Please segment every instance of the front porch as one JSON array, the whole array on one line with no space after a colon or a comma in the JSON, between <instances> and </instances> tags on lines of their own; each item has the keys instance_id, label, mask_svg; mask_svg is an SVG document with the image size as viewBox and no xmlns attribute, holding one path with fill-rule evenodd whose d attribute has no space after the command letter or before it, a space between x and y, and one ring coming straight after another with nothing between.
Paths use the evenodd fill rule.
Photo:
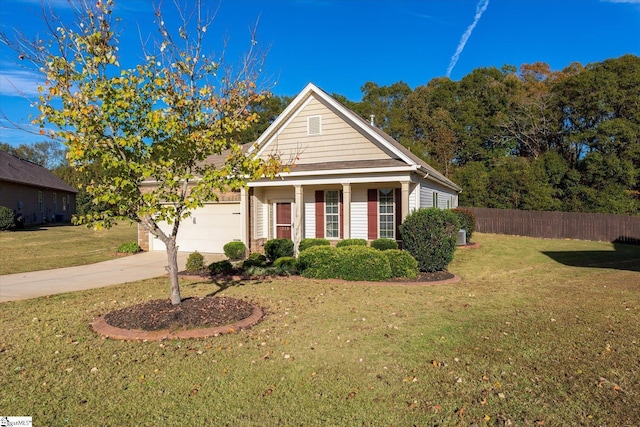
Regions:
<instances>
[{"instance_id":1,"label":"front porch","mask_svg":"<svg viewBox=\"0 0 640 427\"><path fill-rule=\"evenodd\" d=\"M419 186L408 179L400 181L380 179L372 182L320 183L279 183L271 181L264 183L251 183L249 189L242 192L242 201L243 213L248 220L243 240L251 251L260 251L267 240L278 238L287 238L293 240L296 245L304 238L322 238L336 242L343 239L356 238L371 240L381 238L400 239L398 227L410 212L420 204L415 202L419 195Z\"/></svg>"}]
</instances>

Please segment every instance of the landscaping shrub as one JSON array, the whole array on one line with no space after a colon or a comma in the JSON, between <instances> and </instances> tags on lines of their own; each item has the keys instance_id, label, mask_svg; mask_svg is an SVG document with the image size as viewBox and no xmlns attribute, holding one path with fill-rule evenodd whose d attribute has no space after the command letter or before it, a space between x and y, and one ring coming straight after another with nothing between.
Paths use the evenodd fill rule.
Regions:
<instances>
[{"instance_id":1,"label":"landscaping shrub","mask_svg":"<svg viewBox=\"0 0 640 427\"><path fill-rule=\"evenodd\" d=\"M303 277L320 279L333 278L337 278L336 267L339 262L340 255L337 248L330 246L321 245L308 248L301 252L298 259L298 268Z\"/></svg>"},{"instance_id":2,"label":"landscaping shrub","mask_svg":"<svg viewBox=\"0 0 640 427\"><path fill-rule=\"evenodd\" d=\"M380 239L373 240L371 243L371 247L378 250L382 251L398 249L398 244L395 240L386 238L378 238Z\"/></svg>"},{"instance_id":3,"label":"landscaping shrub","mask_svg":"<svg viewBox=\"0 0 640 427\"><path fill-rule=\"evenodd\" d=\"M450 210L457 215L461 225L461 229L464 229L466 233L466 241L470 243L472 235L475 230L476 226L476 220L475 216L471 210L462 208L458 208Z\"/></svg>"},{"instance_id":4,"label":"landscaping shrub","mask_svg":"<svg viewBox=\"0 0 640 427\"><path fill-rule=\"evenodd\" d=\"M117 252L120 253L137 253L142 251L141 247L135 242L125 242L127 243L123 243L118 247Z\"/></svg>"},{"instance_id":5,"label":"landscaping shrub","mask_svg":"<svg viewBox=\"0 0 640 427\"><path fill-rule=\"evenodd\" d=\"M363 239L358 239L354 238L352 239L346 239L339 241L336 245L336 247L340 248L350 246L367 246L367 240Z\"/></svg>"},{"instance_id":6,"label":"landscaping shrub","mask_svg":"<svg viewBox=\"0 0 640 427\"><path fill-rule=\"evenodd\" d=\"M457 235L460 225L457 215L449 210L441 210L437 208L428 208L413 211L400 226L404 248L415 258L421 271L431 272L445 270L452 259L456 247Z\"/></svg>"},{"instance_id":7,"label":"landscaping shrub","mask_svg":"<svg viewBox=\"0 0 640 427\"><path fill-rule=\"evenodd\" d=\"M274 261L279 258L284 257L292 257L294 250L294 244L292 240L288 239L279 238L277 239L268 240L265 244L264 247L265 254L270 261Z\"/></svg>"},{"instance_id":8,"label":"landscaping shrub","mask_svg":"<svg viewBox=\"0 0 640 427\"><path fill-rule=\"evenodd\" d=\"M338 249L339 259L336 270L337 276L345 280L354 281L381 281L386 280L391 277L391 268L388 259L383 252L375 249L358 245L342 247Z\"/></svg>"},{"instance_id":9,"label":"landscaping shrub","mask_svg":"<svg viewBox=\"0 0 640 427\"><path fill-rule=\"evenodd\" d=\"M247 268L244 272L245 276L256 277L281 276L289 276L293 274L287 267L283 266L278 267L272 266L268 267L252 266Z\"/></svg>"},{"instance_id":10,"label":"landscaping shrub","mask_svg":"<svg viewBox=\"0 0 640 427\"><path fill-rule=\"evenodd\" d=\"M267 259L265 255L255 252L250 254L248 258L244 261L242 266L245 270L253 266L262 267L266 267L267 263Z\"/></svg>"},{"instance_id":11,"label":"landscaping shrub","mask_svg":"<svg viewBox=\"0 0 640 427\"><path fill-rule=\"evenodd\" d=\"M277 259L273 262L273 267L278 268L285 269L291 273L297 272L298 260L294 257L288 256L286 257L281 257Z\"/></svg>"},{"instance_id":12,"label":"landscaping shrub","mask_svg":"<svg viewBox=\"0 0 640 427\"><path fill-rule=\"evenodd\" d=\"M15 224L14 220L15 216L12 209L4 206L0 206L0 230L9 230L14 228Z\"/></svg>"},{"instance_id":13,"label":"landscaping shrub","mask_svg":"<svg viewBox=\"0 0 640 427\"><path fill-rule=\"evenodd\" d=\"M232 273L234 269L233 266L229 260L224 260L220 261L211 263L208 267L209 270L212 275L227 274Z\"/></svg>"},{"instance_id":14,"label":"landscaping shrub","mask_svg":"<svg viewBox=\"0 0 640 427\"><path fill-rule=\"evenodd\" d=\"M186 262L186 271L191 272L195 272L203 270L205 267L205 261L204 256L197 251L195 251L189 255Z\"/></svg>"},{"instance_id":15,"label":"landscaping shrub","mask_svg":"<svg viewBox=\"0 0 640 427\"><path fill-rule=\"evenodd\" d=\"M247 266L244 270L244 274L247 276L254 277L265 277L271 275L272 273L269 268L265 267L267 266L249 265L251 266Z\"/></svg>"},{"instance_id":16,"label":"landscaping shrub","mask_svg":"<svg viewBox=\"0 0 640 427\"><path fill-rule=\"evenodd\" d=\"M409 252L396 249L389 249L382 251L389 261L392 277L416 278L419 272L418 263L414 257Z\"/></svg>"},{"instance_id":17,"label":"landscaping shrub","mask_svg":"<svg viewBox=\"0 0 640 427\"><path fill-rule=\"evenodd\" d=\"M330 246L330 242L326 239L320 238L305 238L300 242L299 247L299 252L301 252L311 247L318 246Z\"/></svg>"},{"instance_id":18,"label":"landscaping shrub","mask_svg":"<svg viewBox=\"0 0 640 427\"><path fill-rule=\"evenodd\" d=\"M240 241L233 241L224 245L223 249L225 254L228 258L232 260L236 260L240 259L244 257L247 249L246 245Z\"/></svg>"}]
</instances>

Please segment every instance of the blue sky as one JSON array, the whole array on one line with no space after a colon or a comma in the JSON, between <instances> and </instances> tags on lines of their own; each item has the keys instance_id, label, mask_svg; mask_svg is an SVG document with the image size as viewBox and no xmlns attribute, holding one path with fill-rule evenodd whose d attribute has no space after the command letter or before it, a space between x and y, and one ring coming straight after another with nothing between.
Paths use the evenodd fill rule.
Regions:
<instances>
[{"instance_id":1,"label":"blue sky","mask_svg":"<svg viewBox=\"0 0 640 427\"><path fill-rule=\"evenodd\" d=\"M258 20L257 35L258 46L269 49L263 75L269 78L271 91L277 95L294 96L310 81L331 93L342 94L355 101L361 100L361 86L369 80L383 86L402 80L414 88L428 83L432 78L448 75L456 81L477 67L511 65L519 66L524 63L547 62L555 71L575 62L586 64L630 53L640 55L640 0L221 0L210 0L219 7L215 23L207 31L209 46L218 51L224 38L229 40L228 58L233 61L249 46L250 30ZM19 68L15 53L0 45L0 110L12 121L28 127L29 117L38 113L30 106L29 96L33 97L41 80L38 75ZM140 52L138 30L143 34L152 34L155 30L151 0L116 0L116 16L121 16L121 63L134 64ZM0 26L5 33L17 28L30 35L43 33L39 0L2 0ZM3 118L0 125L0 141L14 145L40 141L42 137L13 129ZM66 0L45 0L64 13ZM173 0L165 0L166 6L172 6ZM165 20L170 26L171 16L165 16Z\"/></svg>"}]
</instances>

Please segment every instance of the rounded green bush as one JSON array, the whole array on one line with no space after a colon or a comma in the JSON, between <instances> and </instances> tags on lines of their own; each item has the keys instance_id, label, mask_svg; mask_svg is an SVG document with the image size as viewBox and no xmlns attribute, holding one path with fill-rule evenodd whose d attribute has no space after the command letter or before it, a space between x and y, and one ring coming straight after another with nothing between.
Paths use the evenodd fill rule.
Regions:
<instances>
[{"instance_id":1,"label":"rounded green bush","mask_svg":"<svg viewBox=\"0 0 640 427\"><path fill-rule=\"evenodd\" d=\"M450 210L457 215L461 225L461 228L465 230L466 234L466 241L470 243L472 235L475 230L476 226L476 220L475 216L471 210L462 208L457 208Z\"/></svg>"},{"instance_id":2,"label":"rounded green bush","mask_svg":"<svg viewBox=\"0 0 640 427\"><path fill-rule=\"evenodd\" d=\"M382 252L389 261L392 277L416 278L419 272L418 263L414 257L409 252L396 249L389 249Z\"/></svg>"},{"instance_id":3,"label":"rounded green bush","mask_svg":"<svg viewBox=\"0 0 640 427\"><path fill-rule=\"evenodd\" d=\"M15 224L14 220L15 216L12 209L4 206L0 206L0 230L9 230L14 228Z\"/></svg>"},{"instance_id":4,"label":"rounded green bush","mask_svg":"<svg viewBox=\"0 0 640 427\"><path fill-rule=\"evenodd\" d=\"M214 262L209 265L208 268L211 274L215 275L222 274L228 274L232 273L234 269L233 266L229 260L221 260L223 261Z\"/></svg>"},{"instance_id":5,"label":"rounded green bush","mask_svg":"<svg viewBox=\"0 0 640 427\"><path fill-rule=\"evenodd\" d=\"M351 246L367 246L367 240L363 239L360 239L355 238L351 239L346 239L339 241L335 246L339 248Z\"/></svg>"},{"instance_id":6,"label":"rounded green bush","mask_svg":"<svg viewBox=\"0 0 640 427\"><path fill-rule=\"evenodd\" d=\"M269 240L265 243L264 248L265 254L270 261L274 261L279 258L284 257L292 257L294 250L294 244L292 240L280 238L276 239Z\"/></svg>"},{"instance_id":7,"label":"rounded green bush","mask_svg":"<svg viewBox=\"0 0 640 427\"><path fill-rule=\"evenodd\" d=\"M300 242L299 247L299 252L301 252L311 247L318 246L330 246L330 242L326 239L320 238L305 238Z\"/></svg>"},{"instance_id":8,"label":"rounded green bush","mask_svg":"<svg viewBox=\"0 0 640 427\"><path fill-rule=\"evenodd\" d=\"M457 233L460 228L460 224L457 215L449 210L441 210L437 208L429 208L413 211L400 226L404 248L415 258L421 271L431 272L445 270L453 258L457 239Z\"/></svg>"},{"instance_id":9,"label":"rounded green bush","mask_svg":"<svg viewBox=\"0 0 640 427\"><path fill-rule=\"evenodd\" d=\"M339 262L337 266L337 274L339 278L351 281L381 281L389 279L392 275L388 258L382 252L372 248L356 245L358 246L349 246L338 249L339 257Z\"/></svg>"},{"instance_id":10,"label":"rounded green bush","mask_svg":"<svg viewBox=\"0 0 640 427\"><path fill-rule=\"evenodd\" d=\"M195 251L189 255L186 262L186 271L191 272L196 272L205 269L205 261L204 256L197 251Z\"/></svg>"},{"instance_id":11,"label":"rounded green bush","mask_svg":"<svg viewBox=\"0 0 640 427\"><path fill-rule=\"evenodd\" d=\"M142 251L141 247L139 246L137 242L125 242L127 243L123 243L118 247L117 252L120 253L137 253Z\"/></svg>"},{"instance_id":12,"label":"rounded green bush","mask_svg":"<svg viewBox=\"0 0 640 427\"><path fill-rule=\"evenodd\" d=\"M320 279L333 278L337 278L336 267L339 262L340 256L336 247L320 245L308 248L301 252L298 259L298 268L303 277Z\"/></svg>"},{"instance_id":13,"label":"rounded green bush","mask_svg":"<svg viewBox=\"0 0 640 427\"><path fill-rule=\"evenodd\" d=\"M228 258L232 260L236 260L240 259L244 257L247 249L246 245L240 241L233 241L224 245L223 249L225 254Z\"/></svg>"},{"instance_id":14,"label":"rounded green bush","mask_svg":"<svg viewBox=\"0 0 640 427\"><path fill-rule=\"evenodd\" d=\"M386 238L378 238L380 239L373 240L371 243L371 247L378 250L384 251L389 250L398 249L398 244L395 240Z\"/></svg>"},{"instance_id":15,"label":"rounded green bush","mask_svg":"<svg viewBox=\"0 0 640 427\"><path fill-rule=\"evenodd\" d=\"M282 257L276 259L273 263L273 267L285 269L289 270L291 272L297 271L298 260L294 257L290 256Z\"/></svg>"},{"instance_id":16,"label":"rounded green bush","mask_svg":"<svg viewBox=\"0 0 640 427\"><path fill-rule=\"evenodd\" d=\"M267 260L266 256L260 253L255 252L250 254L248 258L243 262L243 269L247 269L247 268L255 266L258 267L266 267L267 261Z\"/></svg>"}]
</instances>

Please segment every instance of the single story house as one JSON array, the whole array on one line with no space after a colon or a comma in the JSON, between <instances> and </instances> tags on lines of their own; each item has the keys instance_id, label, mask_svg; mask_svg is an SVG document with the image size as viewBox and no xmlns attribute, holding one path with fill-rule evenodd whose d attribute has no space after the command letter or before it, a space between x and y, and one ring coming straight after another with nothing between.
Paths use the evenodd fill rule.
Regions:
<instances>
[{"instance_id":1,"label":"single story house","mask_svg":"<svg viewBox=\"0 0 640 427\"><path fill-rule=\"evenodd\" d=\"M25 225L53 222L69 222L76 211L76 195L78 191L63 181L46 168L26 160L17 157L4 151L0 151L0 205L14 210L15 214L21 214Z\"/></svg>"},{"instance_id":2,"label":"single story house","mask_svg":"<svg viewBox=\"0 0 640 427\"><path fill-rule=\"evenodd\" d=\"M461 188L374 125L341 104L321 89L310 83L302 91L248 150L263 158L271 154L278 154L285 163L293 161L290 171L280 173L276 179L262 179L248 183L248 188L237 193L225 194L217 203L209 203L194 211L192 217L182 222L178 237L179 251L222 253L224 244L234 240L242 240L251 251L260 251L267 239L288 238L298 242L304 238L325 238L331 241L350 238L373 240L379 238L400 239L398 226L411 211L423 207L456 208ZM140 229L139 245L148 250L165 250L163 242Z\"/></svg>"}]
</instances>

